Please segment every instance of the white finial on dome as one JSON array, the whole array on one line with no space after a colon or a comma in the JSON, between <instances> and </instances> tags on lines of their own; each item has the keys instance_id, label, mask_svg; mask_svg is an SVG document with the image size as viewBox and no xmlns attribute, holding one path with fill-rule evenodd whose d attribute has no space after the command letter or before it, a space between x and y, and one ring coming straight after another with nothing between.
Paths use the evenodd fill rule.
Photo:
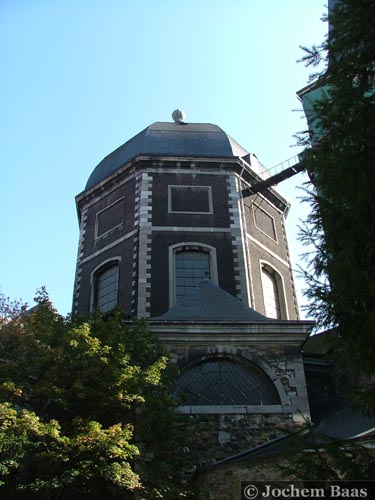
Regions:
<instances>
[{"instance_id":1,"label":"white finial on dome","mask_svg":"<svg viewBox=\"0 0 375 500\"><path fill-rule=\"evenodd\" d=\"M177 109L173 111L172 116L174 122L177 123L182 123L185 117L185 112L180 109Z\"/></svg>"}]
</instances>

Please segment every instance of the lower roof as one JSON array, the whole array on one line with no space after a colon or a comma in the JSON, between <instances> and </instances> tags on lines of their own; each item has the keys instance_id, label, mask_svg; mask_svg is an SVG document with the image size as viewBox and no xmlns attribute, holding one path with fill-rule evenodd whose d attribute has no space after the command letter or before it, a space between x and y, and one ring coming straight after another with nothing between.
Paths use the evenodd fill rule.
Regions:
<instances>
[{"instance_id":1,"label":"lower roof","mask_svg":"<svg viewBox=\"0 0 375 500\"><path fill-rule=\"evenodd\" d=\"M202 282L188 295L178 304L174 306L161 316L150 318L153 320L176 321L189 321L193 320L200 321L231 321L269 322L276 321L262 315L251 308L246 306L240 301L218 286L207 280Z\"/></svg>"}]
</instances>

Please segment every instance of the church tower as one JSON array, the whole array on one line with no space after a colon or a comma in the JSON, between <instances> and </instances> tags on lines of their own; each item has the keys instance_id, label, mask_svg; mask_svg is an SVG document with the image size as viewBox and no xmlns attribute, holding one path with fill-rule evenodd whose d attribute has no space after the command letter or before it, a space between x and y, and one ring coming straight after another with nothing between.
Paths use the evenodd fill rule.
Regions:
<instances>
[{"instance_id":1,"label":"church tower","mask_svg":"<svg viewBox=\"0 0 375 500\"><path fill-rule=\"evenodd\" d=\"M238 299L244 304L269 317L286 320L299 319L285 229L285 219L290 205L276 189L270 188L252 197L241 197L241 191L262 179L265 169L254 154L248 152L215 124L184 123L180 112L171 123L158 122L151 125L103 159L92 173L83 192L76 197L80 229L80 238L74 296L73 312L78 313L92 311L97 308L103 311L110 310L116 303L131 317L153 317L163 314L180 300L205 277Z\"/></svg>"},{"instance_id":2,"label":"church tower","mask_svg":"<svg viewBox=\"0 0 375 500\"><path fill-rule=\"evenodd\" d=\"M278 435L278 429L291 428L309 418L309 409L300 347L310 332L311 322L299 320L285 227L289 204L273 186L249 197L245 191L266 178L267 172L255 155L247 151L216 125L204 123L186 123L180 109L173 113L173 122L155 122L103 159L93 171L83 192L76 197L80 228L80 235L73 305L73 312L77 314L97 310L107 312L117 305L130 317L148 318L149 326L167 346L171 362L181 369L175 392L181 400L180 412L189 415L196 442L203 442L197 460L201 463L212 463L260 444Z\"/></svg>"}]
</instances>

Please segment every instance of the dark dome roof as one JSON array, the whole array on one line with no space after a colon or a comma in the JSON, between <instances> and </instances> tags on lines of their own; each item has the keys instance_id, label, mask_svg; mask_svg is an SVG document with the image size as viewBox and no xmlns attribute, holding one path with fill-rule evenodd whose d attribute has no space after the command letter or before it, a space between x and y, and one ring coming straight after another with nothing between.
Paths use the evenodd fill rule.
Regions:
<instances>
[{"instance_id":1,"label":"dark dome roof","mask_svg":"<svg viewBox=\"0 0 375 500\"><path fill-rule=\"evenodd\" d=\"M86 186L87 190L115 172L131 160L140 155L200 157L222 157L227 158L244 156L249 153L244 149L218 126L212 124L156 122L145 129L107 156L99 163L90 176Z\"/></svg>"}]
</instances>

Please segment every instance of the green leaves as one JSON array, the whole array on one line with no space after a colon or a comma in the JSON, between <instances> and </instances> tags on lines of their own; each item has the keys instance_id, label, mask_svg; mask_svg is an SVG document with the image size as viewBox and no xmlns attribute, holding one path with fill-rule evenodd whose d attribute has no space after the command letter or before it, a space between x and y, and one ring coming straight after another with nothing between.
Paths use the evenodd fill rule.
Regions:
<instances>
[{"instance_id":1,"label":"green leaves","mask_svg":"<svg viewBox=\"0 0 375 500\"><path fill-rule=\"evenodd\" d=\"M170 492L157 498L172 499L182 491L178 480L185 458L181 458L180 447L184 446L181 431L175 412L175 402L169 394L173 379L167 366L167 359L158 341L149 331L144 321L124 322L119 311L103 318L98 315L82 318L62 318L53 308L44 291L40 296L38 306L29 312L1 324L0 345L0 495L14 499L22 498L49 499L125 499L136 489L141 491L144 499L156 499L155 484L159 491Z\"/></svg>"},{"instance_id":2,"label":"green leaves","mask_svg":"<svg viewBox=\"0 0 375 500\"><path fill-rule=\"evenodd\" d=\"M83 425L76 421L74 429L70 436L62 434L60 426L57 421L42 422L34 412L23 410L18 413L6 402L0 405L0 473L3 479L1 484L8 485L12 480L12 476L17 478L16 490L27 490L35 492L43 492L73 486L80 490L82 484L88 484L99 479L107 480L120 487L129 490L140 487L139 477L131 469L129 460L139 453L135 445L129 444L133 431L132 427L119 424L105 429L97 422L90 421Z\"/></svg>"}]
</instances>

